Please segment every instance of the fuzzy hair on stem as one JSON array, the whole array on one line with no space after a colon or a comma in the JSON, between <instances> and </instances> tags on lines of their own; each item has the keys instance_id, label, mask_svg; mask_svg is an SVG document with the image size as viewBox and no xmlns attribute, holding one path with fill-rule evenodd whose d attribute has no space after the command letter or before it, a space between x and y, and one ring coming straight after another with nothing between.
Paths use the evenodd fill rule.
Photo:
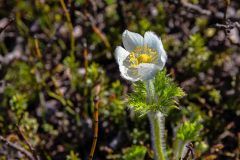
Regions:
<instances>
[{"instance_id":1,"label":"fuzzy hair on stem","mask_svg":"<svg viewBox=\"0 0 240 160\"><path fill-rule=\"evenodd\" d=\"M154 150L154 159L157 160L167 160L166 151L166 145L164 136L165 128L165 120L164 115L160 112L149 112L148 115L149 121L150 119L151 134L151 138Z\"/></svg>"}]
</instances>

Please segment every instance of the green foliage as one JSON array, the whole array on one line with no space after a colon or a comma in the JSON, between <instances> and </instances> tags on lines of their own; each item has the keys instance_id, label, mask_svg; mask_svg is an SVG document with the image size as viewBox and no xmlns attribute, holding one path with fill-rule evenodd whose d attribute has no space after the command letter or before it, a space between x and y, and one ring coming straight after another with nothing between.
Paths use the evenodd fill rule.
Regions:
<instances>
[{"instance_id":1,"label":"green foliage","mask_svg":"<svg viewBox=\"0 0 240 160\"><path fill-rule=\"evenodd\" d=\"M190 0L190 2L194 4L198 4L199 2L199 0Z\"/></svg>"},{"instance_id":2,"label":"green foliage","mask_svg":"<svg viewBox=\"0 0 240 160\"><path fill-rule=\"evenodd\" d=\"M20 119L27 107L27 100L25 96L21 94L17 94L15 95L14 95L10 101L10 105L12 110L15 114L17 118L17 122Z\"/></svg>"},{"instance_id":3,"label":"green foliage","mask_svg":"<svg viewBox=\"0 0 240 160\"><path fill-rule=\"evenodd\" d=\"M25 112L20 122L20 126L24 132L25 136L30 140L32 145L34 145L34 146L38 144L40 140L38 135L36 135L39 127L39 124L36 118L30 116L28 112Z\"/></svg>"},{"instance_id":4,"label":"green foliage","mask_svg":"<svg viewBox=\"0 0 240 160\"><path fill-rule=\"evenodd\" d=\"M150 105L148 105L146 101L147 99L146 88L146 84L142 83L144 82L139 81L133 84L133 91L130 95L129 93L128 99L128 103L135 111L140 113L144 115L145 114L146 114L150 107Z\"/></svg>"},{"instance_id":5,"label":"green foliage","mask_svg":"<svg viewBox=\"0 0 240 160\"><path fill-rule=\"evenodd\" d=\"M132 143L136 145L137 144L142 143L147 140L149 139L149 133L147 133L144 131L140 130L136 128L135 127L131 133Z\"/></svg>"},{"instance_id":6,"label":"green foliage","mask_svg":"<svg viewBox=\"0 0 240 160\"><path fill-rule=\"evenodd\" d=\"M69 56L65 58L64 61L65 67L70 70L70 75L71 85L73 89L76 89L77 86L79 81L79 76L78 71L79 63L76 61L74 56Z\"/></svg>"},{"instance_id":7,"label":"green foliage","mask_svg":"<svg viewBox=\"0 0 240 160\"><path fill-rule=\"evenodd\" d=\"M68 156L67 154L67 160L80 160L78 153L75 153L75 152L71 150L69 154Z\"/></svg>"},{"instance_id":8,"label":"green foliage","mask_svg":"<svg viewBox=\"0 0 240 160\"><path fill-rule=\"evenodd\" d=\"M58 130L54 129L54 126L48 123L44 123L42 126L43 130L51 135L58 135L59 134Z\"/></svg>"},{"instance_id":9,"label":"green foliage","mask_svg":"<svg viewBox=\"0 0 240 160\"><path fill-rule=\"evenodd\" d=\"M164 110L172 108L178 108L178 99L183 97L184 95L185 97L185 92L177 85L169 75L167 75L166 70L162 70L164 71L158 73L155 78L153 82L154 84L155 96L157 106L155 107L160 107L156 109L162 110L162 108L164 112Z\"/></svg>"},{"instance_id":10,"label":"green foliage","mask_svg":"<svg viewBox=\"0 0 240 160\"><path fill-rule=\"evenodd\" d=\"M140 20L140 23L139 21L141 28L142 26L143 30L148 30L151 25L151 24L147 18L143 18L145 19Z\"/></svg>"},{"instance_id":11,"label":"green foliage","mask_svg":"<svg viewBox=\"0 0 240 160\"><path fill-rule=\"evenodd\" d=\"M207 143L203 141L199 141L195 142L195 150L197 155L198 153L198 155L207 151L208 148L209 150L209 147Z\"/></svg>"},{"instance_id":12,"label":"green foliage","mask_svg":"<svg viewBox=\"0 0 240 160\"><path fill-rule=\"evenodd\" d=\"M211 54L211 53L207 48L205 45L205 41L203 37L199 34L194 34L192 35L191 35L189 40L187 42L187 55L181 59L178 65L179 67L183 67L188 70L192 70L196 72L198 72L205 69L207 67L206 64L206 63L209 58Z\"/></svg>"},{"instance_id":13,"label":"green foliage","mask_svg":"<svg viewBox=\"0 0 240 160\"><path fill-rule=\"evenodd\" d=\"M62 96L55 93L51 91L48 91L48 95L53 98L57 99L58 101L62 103L63 106L69 107L73 107L73 103L69 100L67 100Z\"/></svg>"},{"instance_id":14,"label":"green foliage","mask_svg":"<svg viewBox=\"0 0 240 160\"><path fill-rule=\"evenodd\" d=\"M196 26L198 26L200 28L205 28L206 27L208 22L206 18L202 17L198 17L196 20Z\"/></svg>"},{"instance_id":15,"label":"green foliage","mask_svg":"<svg viewBox=\"0 0 240 160\"><path fill-rule=\"evenodd\" d=\"M215 102L216 104L220 104L219 103L221 99L221 95L219 90L213 89L210 91L209 90L209 95L211 100Z\"/></svg>"},{"instance_id":16,"label":"green foliage","mask_svg":"<svg viewBox=\"0 0 240 160\"><path fill-rule=\"evenodd\" d=\"M76 0L75 3L75 4L80 6L81 5L85 3L85 0Z\"/></svg>"},{"instance_id":17,"label":"green foliage","mask_svg":"<svg viewBox=\"0 0 240 160\"><path fill-rule=\"evenodd\" d=\"M34 76L33 71L29 65L23 62L16 62L16 64L15 62L11 68L10 67L5 77L5 80L10 83L14 83L14 85L11 85L7 86L7 87L4 94L5 94L10 97L15 94L25 92L23 93L27 96L34 93L31 93L32 90L36 89L36 80Z\"/></svg>"},{"instance_id":18,"label":"green foliage","mask_svg":"<svg viewBox=\"0 0 240 160\"><path fill-rule=\"evenodd\" d=\"M133 91L134 92L129 95L129 105L133 107L135 111L139 112L143 115L147 113L149 111L153 111L153 112L157 111L161 111L163 113L167 113L170 109L175 108L179 108L177 107L178 103L178 99L184 96L185 94L183 90L179 87L177 85L169 75L167 75L166 70L162 71L157 73L154 79L152 80L154 88L154 93L153 98L152 96L153 101L151 104L147 103L147 99L146 86L147 85L142 82L138 82L133 84Z\"/></svg>"},{"instance_id":19,"label":"green foliage","mask_svg":"<svg viewBox=\"0 0 240 160\"><path fill-rule=\"evenodd\" d=\"M196 122L200 120L204 122L203 134L194 143L194 147L196 158L208 159L204 156L211 154L213 139L225 133L226 128L231 135L237 135L238 118L240 114L239 107L239 49L237 41L228 41L238 38L237 34L232 34L233 28L227 39L223 29L213 27L216 22L212 21L215 15L201 15L197 12L185 12L183 17L179 10L186 11L185 7L169 1L128 1L106 0L95 3L96 1L77 0L73 1L64 0L73 23L75 43L74 55L68 56L71 49L71 32L66 21L66 17L59 1L41 1L19 0L0 3L1 28L5 25L10 17L15 19L13 23L9 24L1 34L0 51L0 134L6 138L17 133L15 125L20 120L19 125L27 139L40 153L41 159L67 159L66 153L69 159L85 159L89 151L89 147L81 147L92 141L92 130L94 106L93 101L95 95L94 88L96 83L101 85L99 112L99 140L97 146L101 151L94 154L95 159L107 159L111 154L113 159L123 159L124 148L132 144L150 146L148 123L146 117L137 118L133 112L125 109L126 93L129 89L129 86L116 80L120 78L117 65L111 54L116 46L121 44L121 33L126 29L143 34L148 30L153 31L160 37L168 55L167 68L174 71L178 81L189 94L181 101L183 106L180 111L172 110L168 112L171 107L167 106L169 101L174 103L173 107L178 107L177 100L181 97L175 97L171 94L171 89L164 89L160 86L157 92L155 83L154 104L147 104L146 84L140 82L136 84L133 99L128 96L134 110L138 110L142 115L153 109L168 113L166 130L175 130L179 123L186 119L191 122ZM224 155L226 159L237 158L238 152L238 143L231 143L226 138L219 140L225 147L221 154L216 155L217 159L221 159ZM231 16L237 15L238 5L230 5L230 0L225 0L226 4L215 5L216 3L207 2L208 7L215 11L223 14L227 5L233 14L226 16L234 21ZM22 155L8 147L0 147L1 152L0 159L21 159ZM121 141L116 145L118 149L112 153L107 146L111 143L123 138L128 137L129 141ZM39 42L39 48L42 53L41 58L36 55L36 49L34 45L34 34ZM193 5L201 7L202 3L198 0L189 0ZM105 35L111 44L110 48L104 46L104 39ZM21 138L16 143L27 149L26 145ZM169 154L174 154L173 147L167 146ZM176 144L171 143L174 137L169 136L166 144ZM166 94L172 95L172 99L164 101ZM231 140L237 142L239 136L230 136ZM233 4L238 3L238 0L231 0ZM181 142L181 139L176 138L176 142ZM6 154L10 149L12 155ZM208 130L214 126L215 130ZM87 55L82 54L87 50ZM73 6L77 10L72 10ZM86 8L86 13L82 11Z\"/></svg>"},{"instance_id":20,"label":"green foliage","mask_svg":"<svg viewBox=\"0 0 240 160\"><path fill-rule=\"evenodd\" d=\"M199 136L199 132L203 127L200 123L196 122L192 122L194 123L187 121L181 126L180 127L177 132L177 138L185 142L187 141L194 140Z\"/></svg>"},{"instance_id":21,"label":"green foliage","mask_svg":"<svg viewBox=\"0 0 240 160\"><path fill-rule=\"evenodd\" d=\"M108 117L113 121L116 123L122 123L122 120L125 115L124 109L125 109L123 100L121 98L117 98L117 97L121 97L123 92L123 85L119 82L121 81L116 81L111 84L111 88L108 89L108 91L104 91L102 94L102 97L105 97L102 102L103 103L105 107L104 108L100 110L100 114L104 116L103 117L107 118Z\"/></svg>"},{"instance_id":22,"label":"green foliage","mask_svg":"<svg viewBox=\"0 0 240 160\"><path fill-rule=\"evenodd\" d=\"M144 160L144 157L147 151L147 149L143 146L133 146L129 148L127 148L123 151L124 155L123 156L123 160Z\"/></svg>"},{"instance_id":23,"label":"green foliage","mask_svg":"<svg viewBox=\"0 0 240 160\"><path fill-rule=\"evenodd\" d=\"M100 65L96 63L92 63L87 69L87 84L90 86L94 85L94 83L98 82L102 79L99 79L105 77L101 75L105 75L105 73L102 68L103 67L98 66Z\"/></svg>"},{"instance_id":24,"label":"green foliage","mask_svg":"<svg viewBox=\"0 0 240 160\"><path fill-rule=\"evenodd\" d=\"M112 5L112 4L116 3L116 0L105 0L105 1L108 5Z\"/></svg>"}]
</instances>

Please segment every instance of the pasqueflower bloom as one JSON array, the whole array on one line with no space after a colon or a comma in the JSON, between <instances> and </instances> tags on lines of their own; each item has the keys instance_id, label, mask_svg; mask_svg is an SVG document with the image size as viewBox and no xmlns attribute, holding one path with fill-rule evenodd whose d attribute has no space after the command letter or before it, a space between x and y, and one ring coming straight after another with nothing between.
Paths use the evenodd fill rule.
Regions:
<instances>
[{"instance_id":1,"label":"pasqueflower bloom","mask_svg":"<svg viewBox=\"0 0 240 160\"><path fill-rule=\"evenodd\" d=\"M146 81L152 79L159 70L162 70L165 65L167 58L167 56L160 38L152 32L148 31L149 32L145 32L144 37L137 33L131 32L127 30L126 29L123 33L122 38L124 48L120 46L117 47L115 51L115 56L118 63L121 74L122 77L133 82L141 80L142 81Z\"/></svg>"}]
</instances>

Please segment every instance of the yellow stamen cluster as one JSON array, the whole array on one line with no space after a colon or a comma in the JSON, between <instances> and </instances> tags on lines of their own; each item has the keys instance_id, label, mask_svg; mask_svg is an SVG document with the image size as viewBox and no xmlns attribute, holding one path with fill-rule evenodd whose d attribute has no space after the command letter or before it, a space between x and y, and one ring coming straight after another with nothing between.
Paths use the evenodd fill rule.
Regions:
<instances>
[{"instance_id":1,"label":"yellow stamen cluster","mask_svg":"<svg viewBox=\"0 0 240 160\"><path fill-rule=\"evenodd\" d=\"M131 65L129 66L134 68L138 66L139 64L144 63L155 63L157 62L158 54L155 49L150 48L147 46L139 46L141 47L136 47L130 54L127 59L130 64Z\"/></svg>"}]
</instances>

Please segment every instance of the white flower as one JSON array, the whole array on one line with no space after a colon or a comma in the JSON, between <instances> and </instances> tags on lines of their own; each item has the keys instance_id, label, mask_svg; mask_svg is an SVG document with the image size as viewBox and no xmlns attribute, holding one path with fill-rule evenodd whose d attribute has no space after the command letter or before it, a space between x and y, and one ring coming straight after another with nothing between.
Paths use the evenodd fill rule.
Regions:
<instances>
[{"instance_id":1,"label":"white flower","mask_svg":"<svg viewBox=\"0 0 240 160\"><path fill-rule=\"evenodd\" d=\"M144 81L152 79L159 70L162 70L165 65L167 58L167 56L160 38L152 32L149 31L144 33L144 38L139 34L125 30L122 36L123 46L124 44L125 50L123 47L119 46L116 48L115 53L115 57L119 65L120 73L121 71L121 76L126 79L132 81L136 81L140 80Z\"/></svg>"}]
</instances>

